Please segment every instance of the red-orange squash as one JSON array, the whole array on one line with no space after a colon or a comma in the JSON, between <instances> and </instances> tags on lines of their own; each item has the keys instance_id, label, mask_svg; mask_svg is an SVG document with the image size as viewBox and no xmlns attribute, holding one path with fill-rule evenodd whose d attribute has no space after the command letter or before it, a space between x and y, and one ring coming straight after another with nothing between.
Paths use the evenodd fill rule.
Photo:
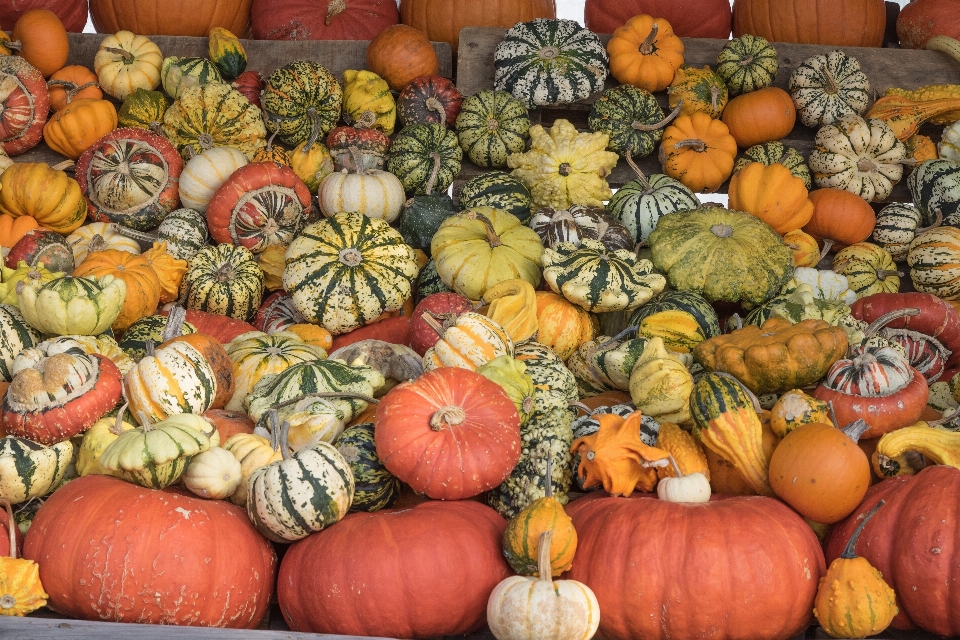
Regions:
<instances>
[{"instance_id":1,"label":"red-orange squash","mask_svg":"<svg viewBox=\"0 0 960 640\"><path fill-rule=\"evenodd\" d=\"M275 40L371 40L385 27L399 23L400 16L395 1L386 0L254 0L251 8L252 30L254 39Z\"/></svg>"},{"instance_id":2,"label":"red-orange squash","mask_svg":"<svg viewBox=\"0 0 960 640\"><path fill-rule=\"evenodd\" d=\"M586 0L584 7L585 26L595 33L611 33L635 15L646 14L662 17L670 23L676 36L686 37L729 39L732 19L730 3L726 0Z\"/></svg>"},{"instance_id":3,"label":"red-orange squash","mask_svg":"<svg viewBox=\"0 0 960 640\"><path fill-rule=\"evenodd\" d=\"M843 46L878 47L882 45L886 21L886 12L883 0L735 0L733 11L733 36L739 37L746 33L763 37L772 42L788 42Z\"/></svg>"},{"instance_id":4,"label":"red-orange squash","mask_svg":"<svg viewBox=\"0 0 960 640\"><path fill-rule=\"evenodd\" d=\"M876 216L870 205L859 196L848 191L834 188L822 188L810 192L809 197L814 205L813 215L808 223L803 227L803 231L821 240L830 240L836 243L848 245L863 241L870 237L876 222Z\"/></svg>"},{"instance_id":5,"label":"red-orange squash","mask_svg":"<svg viewBox=\"0 0 960 640\"><path fill-rule=\"evenodd\" d=\"M40 71L45 78L49 78L54 72L64 67L68 58L69 46L66 30L63 23L55 13L46 9L33 9L21 15L14 26L11 36L14 42L18 44L18 53L28 62Z\"/></svg>"}]
</instances>

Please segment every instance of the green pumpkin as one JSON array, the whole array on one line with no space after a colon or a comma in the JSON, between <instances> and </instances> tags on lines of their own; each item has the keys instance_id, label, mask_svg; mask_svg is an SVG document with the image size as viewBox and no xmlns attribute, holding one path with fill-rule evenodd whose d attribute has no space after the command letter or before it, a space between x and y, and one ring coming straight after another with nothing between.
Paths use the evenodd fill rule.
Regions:
<instances>
[{"instance_id":1,"label":"green pumpkin","mask_svg":"<svg viewBox=\"0 0 960 640\"><path fill-rule=\"evenodd\" d=\"M660 219L656 228L649 237L653 263L657 270L666 274L671 288L700 294L710 301L744 302L753 306L760 305L776 294L793 273L791 250L784 245L782 238L765 223L750 214L708 205L694 211L671 214Z\"/></svg>"},{"instance_id":2,"label":"green pumpkin","mask_svg":"<svg viewBox=\"0 0 960 640\"><path fill-rule=\"evenodd\" d=\"M573 20L538 18L526 23L518 23L508 30L494 54L494 86L497 90L509 92L529 107L571 103L601 91L608 73L608 56L604 46L596 35Z\"/></svg>"},{"instance_id":3,"label":"green pumpkin","mask_svg":"<svg viewBox=\"0 0 960 640\"><path fill-rule=\"evenodd\" d=\"M946 159L936 159L923 162L911 172L907 182L912 198L922 217L921 227L929 227L935 222L937 209L941 211L944 219L960 211L960 164Z\"/></svg>"},{"instance_id":4,"label":"green pumpkin","mask_svg":"<svg viewBox=\"0 0 960 640\"><path fill-rule=\"evenodd\" d=\"M507 166L507 155L523 152L531 124L527 108L508 92L485 89L463 100L455 125L461 148L473 163L484 168Z\"/></svg>"},{"instance_id":5,"label":"green pumpkin","mask_svg":"<svg viewBox=\"0 0 960 640\"><path fill-rule=\"evenodd\" d=\"M167 252L176 259L189 261L199 251L208 245L210 238L205 216L201 213L192 209L182 208L173 211L166 216L157 229L157 242L167 242Z\"/></svg>"},{"instance_id":6,"label":"green pumpkin","mask_svg":"<svg viewBox=\"0 0 960 640\"><path fill-rule=\"evenodd\" d=\"M181 285L181 298L187 307L246 321L251 318L261 304L264 291L264 275L254 255L246 247L226 244L202 248L188 263L188 270Z\"/></svg>"},{"instance_id":7,"label":"green pumpkin","mask_svg":"<svg viewBox=\"0 0 960 640\"><path fill-rule=\"evenodd\" d=\"M454 290L446 285L438 274L435 261L429 260L426 264L420 271L416 280L416 288L415 301L417 304L430 294L437 293L452 293Z\"/></svg>"},{"instance_id":8,"label":"green pumpkin","mask_svg":"<svg viewBox=\"0 0 960 640\"><path fill-rule=\"evenodd\" d=\"M161 78L164 91L170 96L175 99L179 98L186 89L193 87L200 87L210 84L223 83L223 79L214 63L207 58L170 56L164 59L161 68Z\"/></svg>"},{"instance_id":9,"label":"green pumpkin","mask_svg":"<svg viewBox=\"0 0 960 640\"><path fill-rule=\"evenodd\" d=\"M605 91L594 103L588 118L588 125L593 132L606 133L609 137L608 149L625 158L628 154L635 158L645 157L655 150L663 137L664 114L655 97L649 91L629 85L621 85Z\"/></svg>"},{"instance_id":10,"label":"green pumpkin","mask_svg":"<svg viewBox=\"0 0 960 640\"><path fill-rule=\"evenodd\" d=\"M74 446L70 440L58 443L48 447L29 440L13 436L0 439L0 498L6 499L15 505L46 495L56 488L63 479L73 458Z\"/></svg>"},{"instance_id":11,"label":"green pumpkin","mask_svg":"<svg viewBox=\"0 0 960 640\"><path fill-rule=\"evenodd\" d=\"M150 130L156 132L158 131L163 122L164 114L168 107L167 99L161 91L150 91L139 87L124 100L118 112L118 127L132 127Z\"/></svg>"},{"instance_id":12,"label":"green pumpkin","mask_svg":"<svg viewBox=\"0 0 960 640\"><path fill-rule=\"evenodd\" d=\"M521 422L521 426L527 423L532 414L535 402L534 397L535 393L531 376L526 373L526 365L521 361L506 355L497 357L478 368L476 372L500 385L517 407Z\"/></svg>"},{"instance_id":13,"label":"green pumpkin","mask_svg":"<svg viewBox=\"0 0 960 640\"><path fill-rule=\"evenodd\" d=\"M549 347L534 341L528 341L515 346L515 358L526 364L526 373L530 375L533 381L535 391L534 398L535 403L534 412L545 413L553 409L568 409L569 403L579 400L576 379L573 374L564 364L563 360Z\"/></svg>"},{"instance_id":14,"label":"green pumpkin","mask_svg":"<svg viewBox=\"0 0 960 640\"><path fill-rule=\"evenodd\" d=\"M415 249L420 249L429 255L432 238L444 220L458 212L451 198L445 193L426 195L418 195L409 199L404 203L398 227L404 241Z\"/></svg>"},{"instance_id":15,"label":"green pumpkin","mask_svg":"<svg viewBox=\"0 0 960 640\"><path fill-rule=\"evenodd\" d=\"M350 467L355 480L355 491L353 501L350 507L351 512L371 512L390 507L399 497L402 483L387 470L377 455L374 436L375 432L374 422L367 422L350 426L337 437L333 444Z\"/></svg>"},{"instance_id":16,"label":"green pumpkin","mask_svg":"<svg viewBox=\"0 0 960 640\"><path fill-rule=\"evenodd\" d=\"M208 55L224 78L233 80L245 71L247 64L247 55L239 39L228 30L222 27L214 27L209 31L208 42Z\"/></svg>"},{"instance_id":17,"label":"green pumpkin","mask_svg":"<svg viewBox=\"0 0 960 640\"><path fill-rule=\"evenodd\" d=\"M628 161L638 178L622 186L611 198L605 209L628 229L635 242L646 242L662 216L680 211L688 211L700 207L700 201L691 190L680 182L663 174L653 174L648 179L629 158Z\"/></svg>"},{"instance_id":18,"label":"green pumpkin","mask_svg":"<svg viewBox=\"0 0 960 640\"><path fill-rule=\"evenodd\" d=\"M721 334L718 316L712 305L702 296L696 293L688 291L665 291L639 307L632 314L627 322L628 326L639 326L644 319L652 315L667 311L683 311L694 317L706 338L716 337Z\"/></svg>"},{"instance_id":19,"label":"green pumpkin","mask_svg":"<svg viewBox=\"0 0 960 640\"><path fill-rule=\"evenodd\" d=\"M582 397L598 394L611 389L618 389L622 391L629 391L629 382L632 369L648 343L648 339L642 335L632 339L623 340L606 336L600 336L594 340L584 343L566 363L576 378Z\"/></svg>"},{"instance_id":20,"label":"green pumpkin","mask_svg":"<svg viewBox=\"0 0 960 640\"><path fill-rule=\"evenodd\" d=\"M718 54L717 61L717 73L726 84L731 97L750 92L772 85L779 69L779 65L776 51L765 38L747 34L726 43Z\"/></svg>"},{"instance_id":21,"label":"green pumpkin","mask_svg":"<svg viewBox=\"0 0 960 640\"><path fill-rule=\"evenodd\" d=\"M268 131L277 131L281 140L292 147L308 140L315 128L319 136L324 136L335 127L340 116L343 92L340 84L326 68L318 63L298 59L276 70L267 79L261 100Z\"/></svg>"},{"instance_id":22,"label":"green pumpkin","mask_svg":"<svg viewBox=\"0 0 960 640\"><path fill-rule=\"evenodd\" d=\"M24 349L35 347L42 339L41 333L28 324L17 307L9 304L0 304L0 379L10 382L13 376L12 370L15 359Z\"/></svg>"},{"instance_id":23,"label":"green pumpkin","mask_svg":"<svg viewBox=\"0 0 960 640\"><path fill-rule=\"evenodd\" d=\"M456 134L442 125L430 125L422 124L405 127L396 137L391 146L387 169L399 178L407 194L425 194L428 182L432 175L436 161L432 154L439 154L440 162L436 180L433 185L433 191L445 192L460 172L463 152L458 142Z\"/></svg>"},{"instance_id":24,"label":"green pumpkin","mask_svg":"<svg viewBox=\"0 0 960 640\"><path fill-rule=\"evenodd\" d=\"M164 341L162 335L166 327L169 316L157 315L150 315L135 321L124 333L118 345L133 360L138 362L146 355L146 342L151 341L155 346L160 344ZM182 322L179 335L186 335L198 332L196 327L188 322Z\"/></svg>"},{"instance_id":25,"label":"green pumpkin","mask_svg":"<svg viewBox=\"0 0 960 640\"><path fill-rule=\"evenodd\" d=\"M752 162L759 162L768 166L778 163L787 167L792 175L803 180L808 191L812 189L811 173L802 155L794 147L787 147L777 140L753 146L744 151L744 157L737 159L734 168L734 176L744 167Z\"/></svg>"},{"instance_id":26,"label":"green pumpkin","mask_svg":"<svg viewBox=\"0 0 960 640\"><path fill-rule=\"evenodd\" d=\"M477 175L464 184L459 195L459 210L466 210L478 207L489 207L510 213L518 218L522 224L527 224L530 218L532 202L529 190L521 180L507 173L499 171L491 171Z\"/></svg>"}]
</instances>

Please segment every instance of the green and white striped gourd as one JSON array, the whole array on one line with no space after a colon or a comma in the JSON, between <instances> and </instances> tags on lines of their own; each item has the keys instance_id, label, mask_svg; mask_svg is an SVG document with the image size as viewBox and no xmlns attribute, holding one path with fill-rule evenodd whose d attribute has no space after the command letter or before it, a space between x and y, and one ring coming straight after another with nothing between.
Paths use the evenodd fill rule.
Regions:
<instances>
[{"instance_id":1,"label":"green and white striped gourd","mask_svg":"<svg viewBox=\"0 0 960 640\"><path fill-rule=\"evenodd\" d=\"M354 477L355 489L353 501L349 511L371 512L390 507L399 497L402 483L387 470L377 455L374 436L375 430L374 423L366 422L350 426L337 437L333 444L350 467Z\"/></svg>"},{"instance_id":2,"label":"green and white striped gourd","mask_svg":"<svg viewBox=\"0 0 960 640\"><path fill-rule=\"evenodd\" d=\"M248 480L247 513L254 525L261 534L275 542L294 542L339 521L346 515L354 498L355 480L349 464L333 445L325 442L318 442L293 454L288 454L285 443L280 444L285 457L280 461L271 463L254 471Z\"/></svg>"},{"instance_id":3,"label":"green and white striped gourd","mask_svg":"<svg viewBox=\"0 0 960 640\"><path fill-rule=\"evenodd\" d=\"M210 238L205 215L193 209L181 208L172 212L162 221L157 229L157 242L167 242L167 252L176 259L189 261L198 251L208 245Z\"/></svg>"},{"instance_id":4,"label":"green and white striped gourd","mask_svg":"<svg viewBox=\"0 0 960 640\"><path fill-rule=\"evenodd\" d=\"M415 301L418 305L425 297L434 293L453 293L453 289L447 286L440 277L437 271L435 262L431 259L420 271L416 280L416 288Z\"/></svg>"},{"instance_id":5,"label":"green and white striped gourd","mask_svg":"<svg viewBox=\"0 0 960 640\"><path fill-rule=\"evenodd\" d=\"M759 162L768 166L778 163L787 167L792 175L803 180L808 191L812 189L812 180L810 170L801 154L795 148L786 146L777 140L753 146L744 151L744 157L738 158L734 164L734 176L744 167L752 162Z\"/></svg>"},{"instance_id":6,"label":"green and white striped gourd","mask_svg":"<svg viewBox=\"0 0 960 640\"><path fill-rule=\"evenodd\" d=\"M489 207L510 213L518 218L522 224L527 224L531 214L532 201L530 192L520 179L501 171L490 171L482 173L471 179L463 185L459 197L459 210L469 210L478 207Z\"/></svg>"},{"instance_id":7,"label":"green and white striped gourd","mask_svg":"<svg viewBox=\"0 0 960 640\"><path fill-rule=\"evenodd\" d=\"M507 155L523 152L531 124L527 107L508 92L486 89L464 99L455 126L460 146L474 164L486 168L506 166Z\"/></svg>"},{"instance_id":8,"label":"green and white striped gourd","mask_svg":"<svg viewBox=\"0 0 960 640\"><path fill-rule=\"evenodd\" d=\"M604 406L595 408L590 415L580 416L575 419L573 425L573 436L574 440L595 434L599 429L599 422L595 415L611 413L625 418L637 410L634 404L621 404L610 407ZM656 447L660 425L653 417L642 415L639 434L641 442L649 446ZM584 478L580 478L576 471L579 467L580 461L580 453L573 453L571 463L574 489L578 491L593 491L601 489L599 485L592 488L583 488Z\"/></svg>"},{"instance_id":9,"label":"green and white striped gourd","mask_svg":"<svg viewBox=\"0 0 960 640\"><path fill-rule=\"evenodd\" d=\"M334 334L344 333L367 324L386 312L400 309L412 290L412 282L419 272L413 248L403 242L403 237L383 220L370 218L358 213L340 213L332 217L307 226L288 248L283 279L284 289L289 293L296 308L308 321L319 324Z\"/></svg>"},{"instance_id":10,"label":"green and white striped gourd","mask_svg":"<svg viewBox=\"0 0 960 640\"><path fill-rule=\"evenodd\" d=\"M199 87L191 87L182 91L180 97L164 112L162 132L177 148L183 158L188 159L214 147L230 147L239 150L249 159L260 149L266 146L266 131L261 111L237 90L226 84L215 83Z\"/></svg>"},{"instance_id":11,"label":"green and white striped gourd","mask_svg":"<svg viewBox=\"0 0 960 640\"><path fill-rule=\"evenodd\" d=\"M427 185L433 173L437 154L439 158L437 177L432 186L432 190L438 193L445 192L459 173L463 154L456 133L440 124L419 124L406 127L396 136L390 148L390 154L387 164L387 170L397 176L408 194L425 194Z\"/></svg>"},{"instance_id":12,"label":"green and white striped gourd","mask_svg":"<svg viewBox=\"0 0 960 640\"><path fill-rule=\"evenodd\" d=\"M264 291L264 275L253 253L246 247L228 244L204 247L188 262L188 270L181 285L181 299L187 307L246 321L251 318L261 304Z\"/></svg>"},{"instance_id":13,"label":"green and white striped gourd","mask_svg":"<svg viewBox=\"0 0 960 640\"><path fill-rule=\"evenodd\" d=\"M806 60L795 69L789 80L789 90L795 104L800 121L809 128L832 124L847 115L860 115L865 111L869 102L870 82L863 72L857 59L838 49L828 53L816 55Z\"/></svg>"},{"instance_id":14,"label":"green and white striped gourd","mask_svg":"<svg viewBox=\"0 0 960 640\"><path fill-rule=\"evenodd\" d=\"M529 107L572 103L602 89L608 73L609 57L598 36L573 20L537 18L529 22L518 23L508 30L494 54L494 89L509 92Z\"/></svg>"},{"instance_id":15,"label":"green and white striped gourd","mask_svg":"<svg viewBox=\"0 0 960 640\"><path fill-rule=\"evenodd\" d=\"M694 192L680 182L663 174L654 174L647 178L628 155L627 161L638 177L624 185L611 197L606 207L607 211L624 225L631 234L635 242L645 242L661 217L668 214L695 209L700 206L700 202Z\"/></svg>"},{"instance_id":16,"label":"green and white striped gourd","mask_svg":"<svg viewBox=\"0 0 960 640\"><path fill-rule=\"evenodd\" d=\"M577 379L582 398L598 394L607 390L616 389L628 392L630 377L633 367L646 346L648 339L642 336L631 339L621 339L617 337L601 336L580 346L575 354L566 363Z\"/></svg>"},{"instance_id":17,"label":"green and white striped gourd","mask_svg":"<svg viewBox=\"0 0 960 640\"><path fill-rule=\"evenodd\" d=\"M906 260L909 247L914 238L926 229L921 226L923 217L919 208L911 203L893 203L884 207L877 215L876 223L872 235L872 240L888 251L895 262L902 262Z\"/></svg>"},{"instance_id":18,"label":"green and white striped gourd","mask_svg":"<svg viewBox=\"0 0 960 640\"><path fill-rule=\"evenodd\" d=\"M223 79L216 65L209 59L197 57L189 57L169 56L164 59L161 68L161 80L164 91L172 98L177 99L187 88L217 83L223 84Z\"/></svg>"},{"instance_id":19,"label":"green and white striped gourd","mask_svg":"<svg viewBox=\"0 0 960 640\"><path fill-rule=\"evenodd\" d=\"M79 277L68 276L48 282L36 290L32 287L22 287L18 293L20 310L27 323L41 333L59 335L98 335L107 331L119 314L126 294L126 285L123 281L110 275Z\"/></svg>"},{"instance_id":20,"label":"green and white striped gourd","mask_svg":"<svg viewBox=\"0 0 960 640\"><path fill-rule=\"evenodd\" d=\"M914 203L922 215L921 225L928 228L936 221L936 212L940 210L945 223L960 210L960 163L942 159L924 161L910 173L907 183Z\"/></svg>"},{"instance_id":21,"label":"green and white striped gourd","mask_svg":"<svg viewBox=\"0 0 960 640\"><path fill-rule=\"evenodd\" d=\"M124 333L118 345L133 360L138 362L146 355L146 342L151 340L156 346L164 342L163 333L168 321L168 316L158 315L151 315L140 319L133 323ZM197 333L196 326L184 321L181 326L179 335L185 335Z\"/></svg>"},{"instance_id":22,"label":"green and white striped gourd","mask_svg":"<svg viewBox=\"0 0 960 640\"><path fill-rule=\"evenodd\" d=\"M615 152L622 157L629 155L635 158L645 157L654 151L662 139L663 129L676 114L671 114L671 118L666 118L655 97L649 91L629 85L620 85L607 90L594 102L588 120L589 127L593 132L606 133L609 137L608 150Z\"/></svg>"},{"instance_id":23,"label":"green and white striped gourd","mask_svg":"<svg viewBox=\"0 0 960 640\"><path fill-rule=\"evenodd\" d=\"M515 346L514 357L526 365L526 373L530 375L533 381L535 390L535 412L544 413L556 408L566 410L570 403L579 400L576 377L564 364L563 360L549 347L534 341L528 341Z\"/></svg>"},{"instance_id":24,"label":"green and white striped gourd","mask_svg":"<svg viewBox=\"0 0 960 640\"><path fill-rule=\"evenodd\" d=\"M592 352L597 350L598 346L611 340L610 336L600 336L592 340L582 343L572 355L566 360L566 366L573 374L577 382L578 392L581 399L601 394L614 388L605 377L601 375L590 366Z\"/></svg>"},{"instance_id":25,"label":"green and white striped gourd","mask_svg":"<svg viewBox=\"0 0 960 640\"><path fill-rule=\"evenodd\" d=\"M629 231L618 221L607 214L604 208L578 204L573 204L568 209L558 210L548 207L538 209L531 217L528 224L540 237L545 247L553 247L563 242L579 245L584 238L601 242L608 250L633 250L635 243Z\"/></svg>"},{"instance_id":26,"label":"green and white striped gourd","mask_svg":"<svg viewBox=\"0 0 960 640\"><path fill-rule=\"evenodd\" d=\"M579 245L563 242L545 250L542 258L544 279L553 291L562 295L571 302L589 311L599 313L634 309L662 291L666 285L666 277L653 271L653 262L638 259L633 251L623 250L609 251L603 244L595 240L583 239Z\"/></svg>"},{"instance_id":27,"label":"green and white striped gourd","mask_svg":"<svg viewBox=\"0 0 960 640\"><path fill-rule=\"evenodd\" d=\"M261 100L267 130L271 132L277 131L281 141L294 147L307 140L315 130L323 137L334 128L340 117L343 92L341 86L332 73L319 63L303 60L297 60L275 70L266 81Z\"/></svg>"},{"instance_id":28,"label":"green and white striped gourd","mask_svg":"<svg viewBox=\"0 0 960 640\"><path fill-rule=\"evenodd\" d=\"M697 322L706 338L712 338L720 335L721 331L717 314L712 305L702 296L694 292L669 290L663 292L635 310L630 316L627 325L632 326L638 326L643 319L654 314L666 311L682 311L690 314Z\"/></svg>"},{"instance_id":29,"label":"green and white striped gourd","mask_svg":"<svg viewBox=\"0 0 960 640\"><path fill-rule=\"evenodd\" d=\"M773 82L779 69L779 65L776 51L765 38L748 34L728 41L717 55L717 73L724 81L732 97L770 86Z\"/></svg>"},{"instance_id":30,"label":"green and white striped gourd","mask_svg":"<svg viewBox=\"0 0 960 640\"><path fill-rule=\"evenodd\" d=\"M0 378L8 382L12 380L12 367L17 356L25 349L34 347L42 341L41 333L28 324L16 306L8 304L0 304Z\"/></svg>"},{"instance_id":31,"label":"green and white striped gourd","mask_svg":"<svg viewBox=\"0 0 960 640\"><path fill-rule=\"evenodd\" d=\"M15 505L46 495L59 485L65 476L73 457L74 446L69 439L48 447L23 438L8 435L0 440L0 498L8 500Z\"/></svg>"}]
</instances>

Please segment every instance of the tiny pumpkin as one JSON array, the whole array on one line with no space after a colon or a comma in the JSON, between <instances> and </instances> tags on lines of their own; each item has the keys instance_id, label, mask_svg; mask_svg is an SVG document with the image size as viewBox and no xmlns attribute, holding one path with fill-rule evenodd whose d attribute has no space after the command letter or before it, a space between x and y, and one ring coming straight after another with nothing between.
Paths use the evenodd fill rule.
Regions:
<instances>
[{"instance_id":1,"label":"tiny pumpkin","mask_svg":"<svg viewBox=\"0 0 960 640\"><path fill-rule=\"evenodd\" d=\"M711 192L719 188L732 173L737 149L737 142L722 121L713 119L705 113L697 112L690 116L680 116L665 130L660 149L660 160L667 175L678 180L693 191Z\"/></svg>"},{"instance_id":2,"label":"tiny pumpkin","mask_svg":"<svg viewBox=\"0 0 960 640\"><path fill-rule=\"evenodd\" d=\"M118 118L116 109L110 101L83 98L75 100L53 115L44 127L44 140L51 149L72 159L77 159L89 147L102 137L117 127Z\"/></svg>"},{"instance_id":3,"label":"tiny pumpkin","mask_svg":"<svg viewBox=\"0 0 960 640\"><path fill-rule=\"evenodd\" d=\"M62 68L51 75L47 84L50 95L50 107L55 111L59 111L76 99L102 99L103 93L99 86L97 76L87 67L80 65L71 65Z\"/></svg>"},{"instance_id":4,"label":"tiny pumpkin","mask_svg":"<svg viewBox=\"0 0 960 640\"><path fill-rule=\"evenodd\" d=\"M633 17L624 25L616 30L607 45L607 51L610 57L610 73L622 84L629 84L652 92L661 91L667 88L673 80L676 72L683 62L684 44L674 33L670 23L663 19L642 14Z\"/></svg>"}]
</instances>

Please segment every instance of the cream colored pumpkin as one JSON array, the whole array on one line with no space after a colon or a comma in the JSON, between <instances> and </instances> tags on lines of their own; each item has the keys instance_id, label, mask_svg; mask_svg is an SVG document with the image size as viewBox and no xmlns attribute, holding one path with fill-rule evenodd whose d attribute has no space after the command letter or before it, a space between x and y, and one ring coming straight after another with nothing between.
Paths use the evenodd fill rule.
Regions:
<instances>
[{"instance_id":1,"label":"cream colored pumpkin","mask_svg":"<svg viewBox=\"0 0 960 640\"><path fill-rule=\"evenodd\" d=\"M278 444L261 435L240 433L232 436L223 444L223 449L229 452L241 463L241 480L236 490L229 498L233 504L244 507L246 506L248 481L253 472L263 466L283 459Z\"/></svg>"},{"instance_id":2,"label":"cream colored pumpkin","mask_svg":"<svg viewBox=\"0 0 960 640\"><path fill-rule=\"evenodd\" d=\"M661 422L688 423L692 420L689 407L689 399L693 389L693 380L691 374L677 356L668 351L660 337L655 337L649 341L633 367L630 378L630 395L638 410Z\"/></svg>"},{"instance_id":3,"label":"cream colored pumpkin","mask_svg":"<svg viewBox=\"0 0 960 640\"><path fill-rule=\"evenodd\" d=\"M138 428L135 423L124 420L126 407L123 407L116 417L105 417L100 419L88 430L84 434L78 453L76 469L80 477L93 474L121 477L119 472L104 469L100 463L100 458L104 450L118 438L122 433Z\"/></svg>"},{"instance_id":4,"label":"cream colored pumpkin","mask_svg":"<svg viewBox=\"0 0 960 640\"><path fill-rule=\"evenodd\" d=\"M588 640L593 637L599 627L600 615L599 604L593 591L585 584L572 580L553 580L551 576L549 554L553 531L547 531L541 534L539 545L539 577L513 576L501 581L490 594L487 607L487 622L492 633L499 640L524 640L539 639L562 640Z\"/></svg>"},{"instance_id":5,"label":"cream colored pumpkin","mask_svg":"<svg viewBox=\"0 0 960 640\"><path fill-rule=\"evenodd\" d=\"M72 248L75 264L79 265L91 250L96 251L104 249L112 249L126 251L135 255L140 255L141 251L140 245L135 239L128 237L117 231L112 223L94 222L82 226L65 238Z\"/></svg>"},{"instance_id":6,"label":"cream colored pumpkin","mask_svg":"<svg viewBox=\"0 0 960 640\"><path fill-rule=\"evenodd\" d=\"M248 164L246 156L238 150L231 147L213 147L194 157L187 162L181 174L179 182L179 193L182 206L196 211L205 212L208 204L214 193L236 170Z\"/></svg>"},{"instance_id":7,"label":"cream colored pumpkin","mask_svg":"<svg viewBox=\"0 0 960 640\"><path fill-rule=\"evenodd\" d=\"M242 471L241 464L233 454L220 447L214 447L193 456L181 478L184 485L192 492L200 497L210 499L224 499L232 495L240 485L242 478Z\"/></svg>"},{"instance_id":8,"label":"cream colored pumpkin","mask_svg":"<svg viewBox=\"0 0 960 640\"><path fill-rule=\"evenodd\" d=\"M394 174L386 171L372 169L350 174L345 170L328 175L320 183L318 190L318 201L321 210L326 217L331 217L340 212L359 212L371 218L380 218L388 222L394 221L400 214L406 198L402 183Z\"/></svg>"},{"instance_id":9,"label":"cream colored pumpkin","mask_svg":"<svg viewBox=\"0 0 960 640\"><path fill-rule=\"evenodd\" d=\"M160 48L147 37L122 29L115 34L106 36L100 45L94 59L94 68L101 87L105 92L121 101L138 89L153 90L160 86L160 75L163 58Z\"/></svg>"},{"instance_id":10,"label":"cream colored pumpkin","mask_svg":"<svg viewBox=\"0 0 960 640\"><path fill-rule=\"evenodd\" d=\"M445 330L429 316L423 316L441 336L440 340L424 354L423 363L425 371L446 367L458 367L474 370L499 356L506 355L514 358L514 343L509 334L501 325L492 319L475 312L466 312L459 316L454 325Z\"/></svg>"}]
</instances>

